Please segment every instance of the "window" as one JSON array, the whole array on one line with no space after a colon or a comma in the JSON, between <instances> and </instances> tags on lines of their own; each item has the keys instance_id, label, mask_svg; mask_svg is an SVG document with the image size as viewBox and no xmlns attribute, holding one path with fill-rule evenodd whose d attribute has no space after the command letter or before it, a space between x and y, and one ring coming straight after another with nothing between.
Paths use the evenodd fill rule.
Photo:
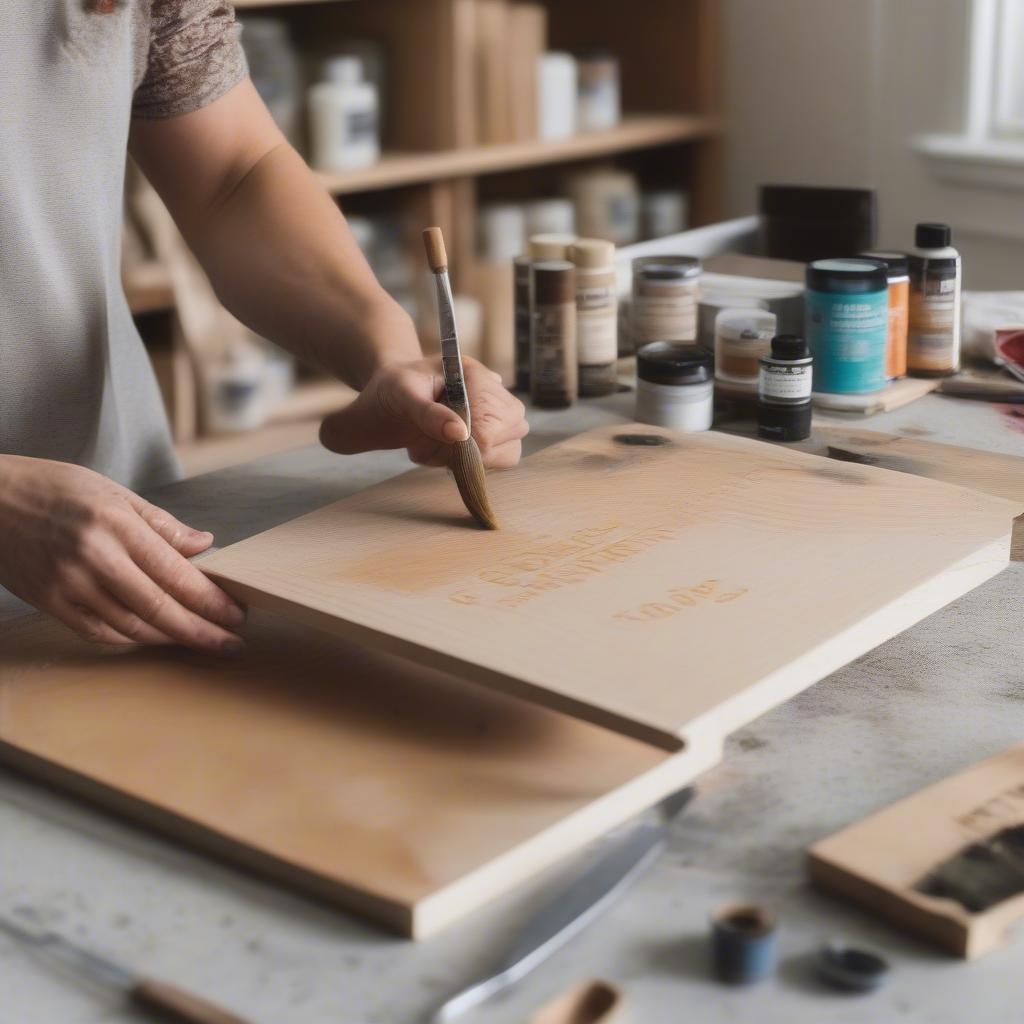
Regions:
<instances>
[{"instance_id":1,"label":"window","mask_svg":"<svg viewBox=\"0 0 1024 1024\"><path fill-rule=\"evenodd\" d=\"M996 137L1024 138L1024 0L997 0L996 11L991 14L995 32L995 56L994 92L992 105L991 134Z\"/></svg>"},{"instance_id":2,"label":"window","mask_svg":"<svg viewBox=\"0 0 1024 1024\"><path fill-rule=\"evenodd\" d=\"M1024 189L1024 0L972 0L966 85L966 121L962 133L925 135L914 140L914 147L927 158L935 174L945 180L989 188Z\"/></svg>"}]
</instances>

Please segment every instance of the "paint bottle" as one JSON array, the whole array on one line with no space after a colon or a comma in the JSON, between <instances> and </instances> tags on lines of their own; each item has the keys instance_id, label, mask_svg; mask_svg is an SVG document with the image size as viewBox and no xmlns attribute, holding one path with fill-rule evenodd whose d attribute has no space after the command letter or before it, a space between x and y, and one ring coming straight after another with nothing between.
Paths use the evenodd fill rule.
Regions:
<instances>
[{"instance_id":1,"label":"paint bottle","mask_svg":"<svg viewBox=\"0 0 1024 1024\"><path fill-rule=\"evenodd\" d=\"M325 80L311 87L308 96L313 165L319 169L337 171L369 166L377 162L380 154L377 92L374 86L363 80L362 60L354 55L330 58L324 65Z\"/></svg>"},{"instance_id":2,"label":"paint bottle","mask_svg":"<svg viewBox=\"0 0 1024 1024\"><path fill-rule=\"evenodd\" d=\"M576 269L576 323L579 394L586 397L610 394L616 389L616 369L618 348L617 327L618 320L616 275L614 264L615 246L606 240L582 238L570 247L570 258Z\"/></svg>"},{"instance_id":3,"label":"paint bottle","mask_svg":"<svg viewBox=\"0 0 1024 1024\"><path fill-rule=\"evenodd\" d=\"M805 301L805 334L814 360L816 392L839 394L863 394L880 390L886 383L886 352L888 336L888 277L885 265L878 261L836 258L812 261L807 267Z\"/></svg>"},{"instance_id":4,"label":"paint bottle","mask_svg":"<svg viewBox=\"0 0 1024 1024\"><path fill-rule=\"evenodd\" d=\"M522 205L511 203L494 203L481 206L478 217L479 231L479 249L482 259L492 262L506 262L514 259L524 253L526 236L525 223L525 212Z\"/></svg>"},{"instance_id":5,"label":"paint bottle","mask_svg":"<svg viewBox=\"0 0 1024 1024\"><path fill-rule=\"evenodd\" d=\"M765 310L751 308L728 308L719 312L715 318L714 341L715 378L733 386L733 390L740 389L755 393L758 386L760 359L770 353L772 339L777 329L777 320L775 314Z\"/></svg>"},{"instance_id":6,"label":"paint bottle","mask_svg":"<svg viewBox=\"0 0 1024 1024\"><path fill-rule=\"evenodd\" d=\"M762 356L759 363L758 402L758 435L763 438L787 442L805 439L810 435L811 424L812 374L812 356L806 340L794 335L777 335L772 339L770 353Z\"/></svg>"},{"instance_id":7,"label":"paint bottle","mask_svg":"<svg viewBox=\"0 0 1024 1024\"><path fill-rule=\"evenodd\" d=\"M611 167L599 167L574 173L567 180L567 189L575 207L577 229L582 235L610 240L617 245L627 245L635 243L640 233L640 193L636 175Z\"/></svg>"},{"instance_id":8,"label":"paint bottle","mask_svg":"<svg viewBox=\"0 0 1024 1024\"><path fill-rule=\"evenodd\" d=\"M909 254L910 291L907 366L910 375L921 377L942 377L954 375L960 369L961 323L961 260L958 251L951 246L951 229L947 224L921 223L916 226L914 249Z\"/></svg>"},{"instance_id":9,"label":"paint bottle","mask_svg":"<svg viewBox=\"0 0 1024 1024\"><path fill-rule=\"evenodd\" d=\"M620 86L619 63L612 53L606 50L598 49L577 53L578 77L578 98L577 103L578 127L579 131L599 131L608 130L616 126L620 119Z\"/></svg>"},{"instance_id":10,"label":"paint bottle","mask_svg":"<svg viewBox=\"0 0 1024 1024\"><path fill-rule=\"evenodd\" d=\"M710 430L713 416L713 369L711 353L699 345L671 342L651 342L637 349L637 396L635 417L636 421L684 432Z\"/></svg>"},{"instance_id":11,"label":"paint bottle","mask_svg":"<svg viewBox=\"0 0 1024 1024\"><path fill-rule=\"evenodd\" d=\"M702 267L700 260L694 257L666 255L637 257L632 262L632 292L630 312L630 332L633 344L637 348L650 341L664 340L681 341L694 341L696 337L698 288Z\"/></svg>"},{"instance_id":12,"label":"paint bottle","mask_svg":"<svg viewBox=\"0 0 1024 1024\"><path fill-rule=\"evenodd\" d=\"M572 137L577 129L577 65L575 59L568 53L552 51L543 54L540 58L538 68L538 134L540 139L551 141Z\"/></svg>"},{"instance_id":13,"label":"paint bottle","mask_svg":"<svg viewBox=\"0 0 1024 1024\"><path fill-rule=\"evenodd\" d=\"M643 193L641 199L641 234L646 239L662 238L685 231L688 215L688 198L685 193L677 190L658 190Z\"/></svg>"},{"instance_id":14,"label":"paint bottle","mask_svg":"<svg viewBox=\"0 0 1024 1024\"><path fill-rule=\"evenodd\" d=\"M528 254L533 261L567 261L569 257L569 250L576 240L576 235L564 233L530 235L528 242Z\"/></svg>"},{"instance_id":15,"label":"paint bottle","mask_svg":"<svg viewBox=\"0 0 1024 1024\"><path fill-rule=\"evenodd\" d=\"M520 392L528 392L530 388L530 343L531 321L530 284L532 260L528 254L516 258L513 265L514 341L515 389Z\"/></svg>"},{"instance_id":16,"label":"paint bottle","mask_svg":"<svg viewBox=\"0 0 1024 1024\"><path fill-rule=\"evenodd\" d=\"M890 251L868 251L860 254L861 258L882 262L886 265L888 282L888 330L886 356L886 376L891 380L902 378L907 374L907 354L909 299L908 257L906 253Z\"/></svg>"},{"instance_id":17,"label":"paint bottle","mask_svg":"<svg viewBox=\"0 0 1024 1024\"><path fill-rule=\"evenodd\" d=\"M539 234L576 234L575 208L569 198L550 197L529 201L525 207L527 237Z\"/></svg>"},{"instance_id":18,"label":"paint bottle","mask_svg":"<svg viewBox=\"0 0 1024 1024\"><path fill-rule=\"evenodd\" d=\"M576 401L578 374L576 347L576 300L575 267L570 261L551 260L532 263L531 268L531 340L530 391L532 404L541 407L565 409Z\"/></svg>"}]
</instances>

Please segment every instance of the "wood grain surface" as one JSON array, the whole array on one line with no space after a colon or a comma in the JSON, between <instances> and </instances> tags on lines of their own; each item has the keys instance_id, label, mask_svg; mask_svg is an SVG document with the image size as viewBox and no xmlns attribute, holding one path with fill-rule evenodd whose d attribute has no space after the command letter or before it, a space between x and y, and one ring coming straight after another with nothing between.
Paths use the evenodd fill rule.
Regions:
<instances>
[{"instance_id":1,"label":"wood grain surface","mask_svg":"<svg viewBox=\"0 0 1024 1024\"><path fill-rule=\"evenodd\" d=\"M945 604L1006 566L1012 520L1024 505L883 469L837 462L717 432L677 436L651 427L625 425L591 431L529 457L517 470L489 476L490 497L504 528L496 533L468 528L453 484L440 472L415 471L220 551L200 565L235 596L310 624L672 749L709 726L722 736Z\"/></svg>"},{"instance_id":2,"label":"wood grain surface","mask_svg":"<svg viewBox=\"0 0 1024 1024\"><path fill-rule=\"evenodd\" d=\"M176 649L113 651L89 646L55 623L35 616L0 625L0 759L144 823L329 901L347 906L405 935L426 936L682 786L718 759L718 747L692 748L675 757L633 740L257 612L249 625L249 651L236 658L211 658Z\"/></svg>"},{"instance_id":3,"label":"wood grain surface","mask_svg":"<svg viewBox=\"0 0 1024 1024\"><path fill-rule=\"evenodd\" d=\"M845 452L861 457L868 463L882 468L916 475L997 496L1024 505L1024 458L1015 456L854 428L830 427L817 430L805 450L818 450L823 447L833 457L843 459ZM1017 561L1024 560L1024 516L1017 516L1013 531L1012 558Z\"/></svg>"}]
</instances>

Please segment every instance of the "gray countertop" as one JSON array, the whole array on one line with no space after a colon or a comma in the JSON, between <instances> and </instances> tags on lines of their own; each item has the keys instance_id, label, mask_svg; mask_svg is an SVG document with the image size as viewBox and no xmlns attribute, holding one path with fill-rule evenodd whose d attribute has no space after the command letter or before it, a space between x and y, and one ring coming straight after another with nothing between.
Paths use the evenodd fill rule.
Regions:
<instances>
[{"instance_id":1,"label":"gray countertop","mask_svg":"<svg viewBox=\"0 0 1024 1024\"><path fill-rule=\"evenodd\" d=\"M801 870L806 845L900 797L1024 739L1024 632L1021 627L1023 564L1014 562L1005 572L732 736L723 763L701 780L698 798L674 825L670 851L616 907L503 1000L465 1017L466 1022L518 1023L546 999L586 976L603 976L625 987L633 1021L657 1024L687 1020L771 1022L1004 1022L1024 1019L1018 1004L1024 933L974 964L955 961L808 887ZM144 970L218 999L259 1024L412 1022L497 957L513 927L560 878L570 877L578 860L566 862L431 941L415 945L136 828L0 768L0 907L34 906L66 934ZM408 464L399 452L341 458L311 447L189 480L150 496L193 525L213 531L225 545L399 472ZM114 996L53 973L0 934L0 1024L98 1024L137 1020ZM715 905L736 899L765 903L781 917L781 962L777 978L750 990L727 989L708 979L706 919ZM867 420L831 417L829 421L1024 455L1024 435L1006 410L931 396L903 409ZM895 970L889 987L873 995L849 997L822 990L809 972L808 957L832 935L870 945L891 959ZM622 394L560 414L531 414L531 448L629 414L632 400Z\"/></svg>"}]
</instances>

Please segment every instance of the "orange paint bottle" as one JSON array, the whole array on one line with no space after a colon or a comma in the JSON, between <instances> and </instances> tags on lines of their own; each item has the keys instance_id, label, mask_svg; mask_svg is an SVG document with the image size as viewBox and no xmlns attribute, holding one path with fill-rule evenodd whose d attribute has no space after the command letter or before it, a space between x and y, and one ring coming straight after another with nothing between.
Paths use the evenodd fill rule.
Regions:
<instances>
[{"instance_id":1,"label":"orange paint bottle","mask_svg":"<svg viewBox=\"0 0 1024 1024\"><path fill-rule=\"evenodd\" d=\"M863 258L875 260L886 264L888 281L888 332L886 352L886 375L891 381L907 375L907 351L909 316L909 279L907 254L893 251L869 251L859 254Z\"/></svg>"}]
</instances>

